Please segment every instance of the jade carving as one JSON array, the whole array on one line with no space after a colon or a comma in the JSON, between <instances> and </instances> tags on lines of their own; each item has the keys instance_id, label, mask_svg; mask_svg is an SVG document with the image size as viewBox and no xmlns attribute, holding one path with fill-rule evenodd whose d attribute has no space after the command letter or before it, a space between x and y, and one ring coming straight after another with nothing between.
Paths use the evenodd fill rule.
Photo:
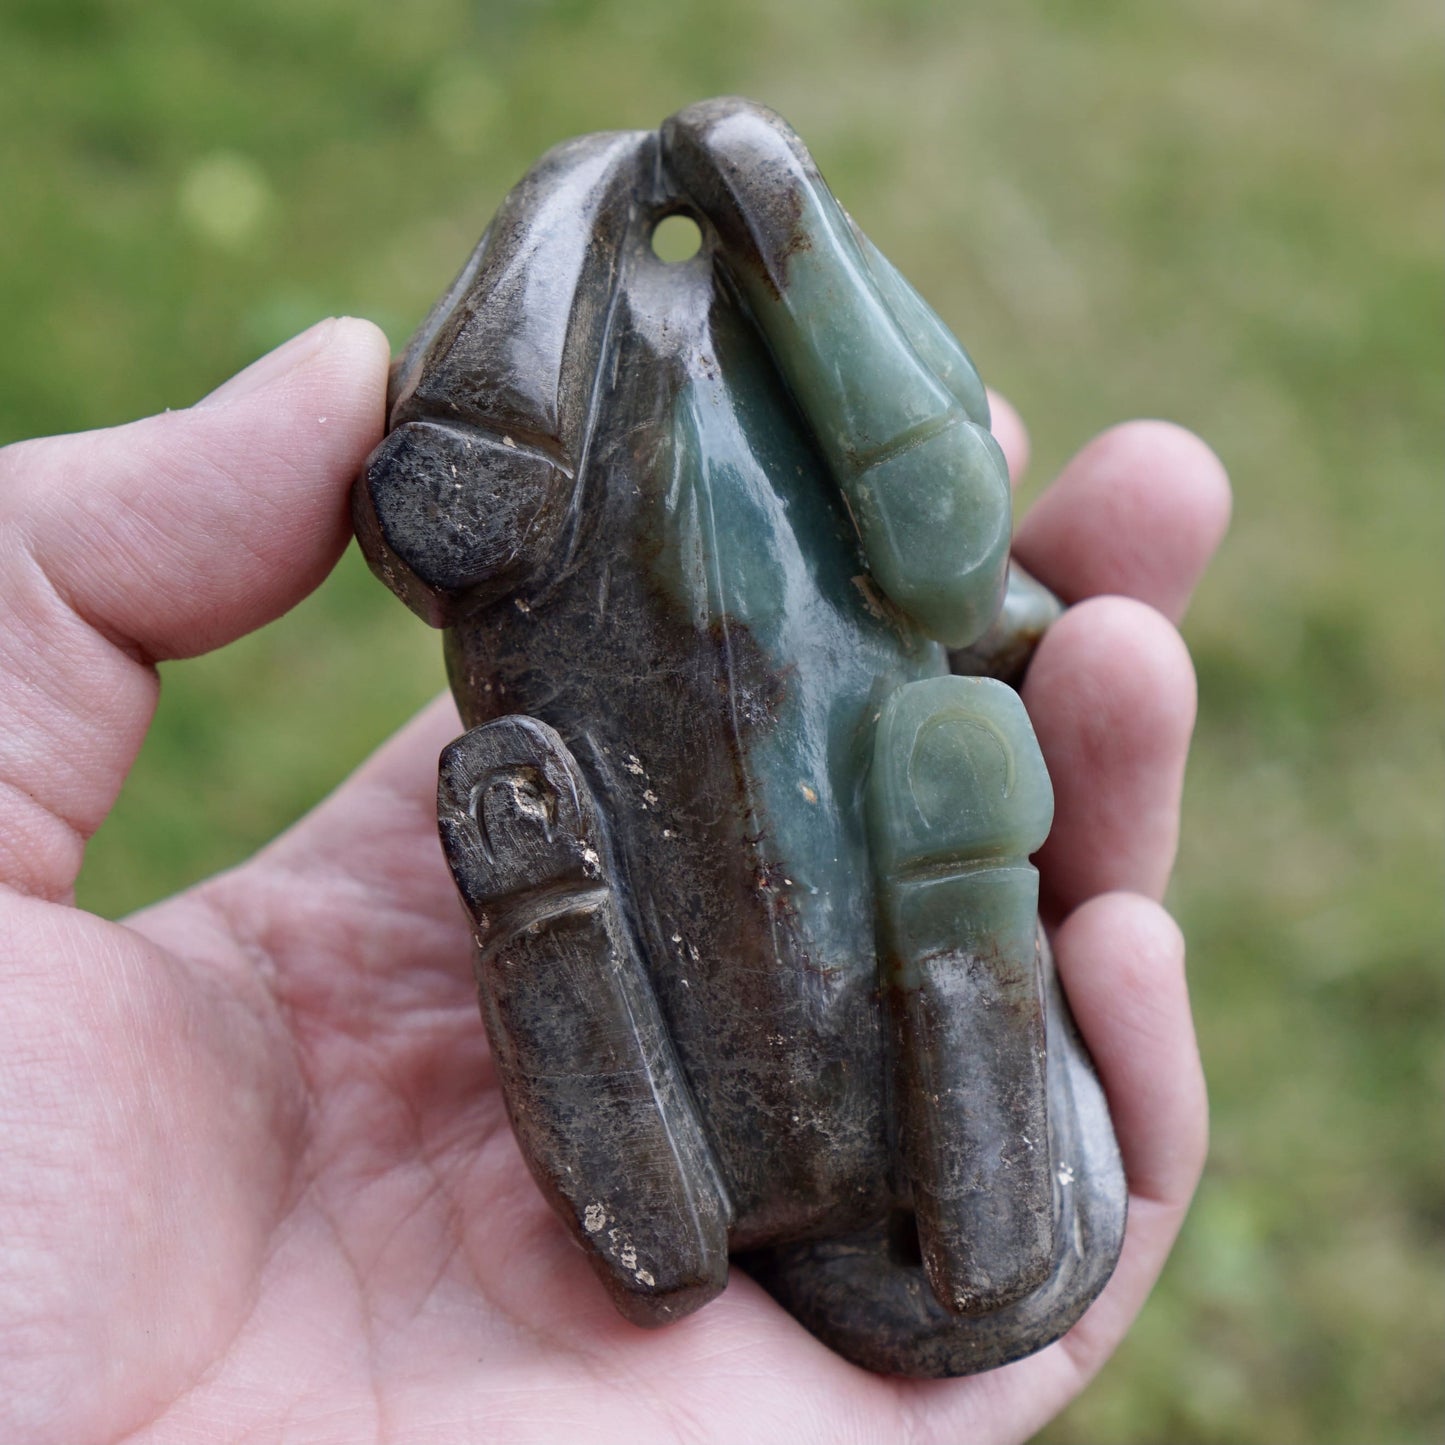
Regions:
<instances>
[{"instance_id":1,"label":"jade carving","mask_svg":"<svg viewBox=\"0 0 1445 1445\"><path fill-rule=\"evenodd\" d=\"M467 731L442 754L438 805L443 849L474 927L481 1006L514 1130L536 1181L627 1319L660 1326L705 1305L725 1286L731 1258L831 1347L869 1369L915 1375L969 1374L1025 1355L1064 1333L1108 1280L1122 1241L1126 1190L1107 1108L1058 986L1038 918L1034 853L1050 827L1053 793L1015 682L1058 603L1009 563L1010 489L977 371L945 326L840 208L794 133L766 108L729 98L688 107L653 132L599 133L558 145L508 195L478 248L394 367L387 435L353 492L356 533L377 575L444 636L449 675ZM693 259L667 264L650 247L658 221L680 211L696 220L704 242Z\"/></svg>"}]
</instances>

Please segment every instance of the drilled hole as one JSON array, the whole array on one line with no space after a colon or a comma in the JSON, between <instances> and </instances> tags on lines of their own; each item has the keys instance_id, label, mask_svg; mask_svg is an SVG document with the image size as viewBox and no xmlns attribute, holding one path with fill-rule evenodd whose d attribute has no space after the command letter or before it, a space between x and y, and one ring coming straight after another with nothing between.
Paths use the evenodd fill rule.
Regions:
<instances>
[{"instance_id":1,"label":"drilled hole","mask_svg":"<svg viewBox=\"0 0 1445 1445\"><path fill-rule=\"evenodd\" d=\"M687 215L673 214L662 218L653 229L651 237L652 250L659 259L668 263L680 263L691 259L700 251L702 243L702 235L697 222Z\"/></svg>"}]
</instances>

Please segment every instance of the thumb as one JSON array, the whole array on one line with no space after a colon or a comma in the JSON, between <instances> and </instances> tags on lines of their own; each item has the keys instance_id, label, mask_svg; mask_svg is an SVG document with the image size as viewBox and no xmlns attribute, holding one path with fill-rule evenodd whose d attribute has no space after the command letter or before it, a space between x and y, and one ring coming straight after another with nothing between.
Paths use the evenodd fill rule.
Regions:
<instances>
[{"instance_id":1,"label":"thumb","mask_svg":"<svg viewBox=\"0 0 1445 1445\"><path fill-rule=\"evenodd\" d=\"M327 575L348 537L347 495L350 482L382 431L388 346L371 323L345 319L324 321L259 361L188 411L172 412L109 430L21 443L0 451L0 593L7 601L0 623L0 882L48 897L69 897L86 842L111 807L149 724L158 686L154 662L207 652L256 628L292 607Z\"/></svg>"}]
</instances>

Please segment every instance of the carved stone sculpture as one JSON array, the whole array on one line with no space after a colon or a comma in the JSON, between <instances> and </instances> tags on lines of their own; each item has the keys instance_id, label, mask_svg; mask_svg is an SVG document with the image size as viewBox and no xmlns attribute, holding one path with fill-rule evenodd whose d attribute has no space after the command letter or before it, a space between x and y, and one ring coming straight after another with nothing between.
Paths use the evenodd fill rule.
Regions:
<instances>
[{"instance_id":1,"label":"carved stone sculpture","mask_svg":"<svg viewBox=\"0 0 1445 1445\"><path fill-rule=\"evenodd\" d=\"M480 1000L513 1127L535 1179L627 1318L658 1326L703 1306L725 1287L731 1255L818 1337L868 1369L918 1375L973 1373L1030 1353L1063 1333L1105 1284L1121 1246L1126 1191L1106 1105L1061 996L1037 919L1037 877L1029 861L1051 823L1052 789L1014 681L1058 604L1009 564L1009 485L976 369L943 324L840 209L795 134L763 107L730 98L688 107L655 131L589 135L555 147L507 197L479 247L394 367L389 427L353 492L356 530L372 568L410 607L439 628L466 733L442 754L439 799L442 845L475 929ZM697 220L704 244L691 261L664 263L649 244L658 221L680 211Z\"/></svg>"}]
</instances>

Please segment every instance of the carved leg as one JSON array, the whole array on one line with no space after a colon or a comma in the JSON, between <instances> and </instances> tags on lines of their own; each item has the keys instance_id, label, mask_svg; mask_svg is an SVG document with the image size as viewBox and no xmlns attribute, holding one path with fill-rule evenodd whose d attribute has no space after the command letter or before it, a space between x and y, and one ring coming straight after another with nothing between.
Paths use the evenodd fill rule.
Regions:
<instances>
[{"instance_id":1,"label":"carved leg","mask_svg":"<svg viewBox=\"0 0 1445 1445\"><path fill-rule=\"evenodd\" d=\"M545 1195L590 1258L621 1313L638 1325L660 1325L692 1311L723 1290L727 1274L728 1201L640 959L620 910L605 832L585 777L555 730L529 717L507 717L470 731L444 751L440 764L439 815L443 848L475 927L480 998L511 1121L525 1158Z\"/></svg>"},{"instance_id":2,"label":"carved leg","mask_svg":"<svg viewBox=\"0 0 1445 1445\"><path fill-rule=\"evenodd\" d=\"M1059 988L1045 939L1039 935L1046 1001L1051 1233L1049 1271L1043 1283L1017 1300L984 1313L954 1314L937 1301L918 1256L907 1213L846 1237L761 1251L737 1261L814 1334L847 1358L872 1371L914 1376L958 1376L994 1368L1035 1352L1068 1331L1104 1287L1117 1261L1126 1224L1126 1184L1103 1093Z\"/></svg>"},{"instance_id":3,"label":"carved leg","mask_svg":"<svg viewBox=\"0 0 1445 1445\"><path fill-rule=\"evenodd\" d=\"M1018 694L994 680L945 676L903 686L890 698L878 722L869 788L869 829L878 886L880 984L890 1026L898 1168L913 1201L924 1266L938 1302L953 1313L984 1313L1019 1298L1044 1282L1052 1262L1053 1216L1045 1068L1044 1000L1036 939L1038 876L1027 857L1043 843L1052 820L1053 790Z\"/></svg>"},{"instance_id":4,"label":"carved leg","mask_svg":"<svg viewBox=\"0 0 1445 1445\"><path fill-rule=\"evenodd\" d=\"M899 688L880 716L869 783L869 824L878 880L881 983L890 1026L897 1172L912 1207L851 1236L761 1251L742 1262L782 1303L827 1344L870 1370L925 1376L959 1375L996 1367L1047 1345L1072 1325L1107 1282L1123 1242L1126 1185L1103 1094L1068 1013L1036 915L1037 880L1026 857L1043 842L1052 814L1051 790L1023 706L1013 691L993 680L943 677Z\"/></svg>"},{"instance_id":5,"label":"carved leg","mask_svg":"<svg viewBox=\"0 0 1445 1445\"><path fill-rule=\"evenodd\" d=\"M959 402L972 421L988 426L991 416L987 394L971 358L921 296L854 223L852 232L882 297L915 354ZM1034 651L1047 628L1063 613L1063 603L1015 561L1010 561L1003 605L985 633L966 647L949 651L951 670L958 675L995 677L1014 687L1020 686Z\"/></svg>"},{"instance_id":6,"label":"carved leg","mask_svg":"<svg viewBox=\"0 0 1445 1445\"><path fill-rule=\"evenodd\" d=\"M847 502L874 579L890 599L929 634L952 646L967 646L986 630L1001 601L1010 534L1010 494L1006 463L987 427L986 403L966 355L932 329L921 354L880 285L845 216L797 138L778 117L745 102L725 99L692 105L669 118L660 130L666 171L712 225L722 244L718 259L769 346L780 373L810 423L829 470ZM905 306L904 319L917 330L922 320Z\"/></svg>"}]
</instances>

